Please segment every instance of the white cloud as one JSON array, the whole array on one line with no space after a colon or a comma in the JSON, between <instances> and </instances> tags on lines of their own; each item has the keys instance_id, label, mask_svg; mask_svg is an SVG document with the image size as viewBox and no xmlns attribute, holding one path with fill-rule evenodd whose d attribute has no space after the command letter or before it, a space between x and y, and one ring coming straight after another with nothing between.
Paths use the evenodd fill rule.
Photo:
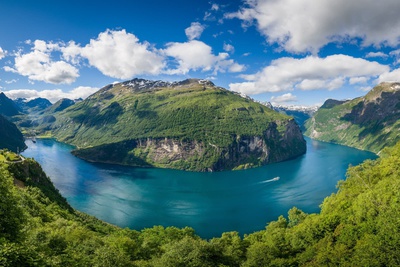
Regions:
<instances>
[{"instance_id":1,"label":"white cloud","mask_svg":"<svg viewBox=\"0 0 400 267\"><path fill-rule=\"evenodd\" d=\"M386 72L380 75L377 80L377 83L386 82L400 82L400 68L394 70Z\"/></svg>"},{"instance_id":2,"label":"white cloud","mask_svg":"<svg viewBox=\"0 0 400 267\"><path fill-rule=\"evenodd\" d=\"M369 58L387 58L388 56L388 55L382 52L370 52L364 57Z\"/></svg>"},{"instance_id":3,"label":"white cloud","mask_svg":"<svg viewBox=\"0 0 400 267\"><path fill-rule=\"evenodd\" d=\"M223 46L224 51L234 53L235 49L234 46L233 46L230 44L224 43Z\"/></svg>"},{"instance_id":4,"label":"white cloud","mask_svg":"<svg viewBox=\"0 0 400 267\"><path fill-rule=\"evenodd\" d=\"M394 58L393 63L393 65L396 65L400 63L400 49L396 49L398 50L394 50L389 53L390 56Z\"/></svg>"},{"instance_id":5,"label":"white cloud","mask_svg":"<svg viewBox=\"0 0 400 267\"><path fill-rule=\"evenodd\" d=\"M373 45L378 47L384 45L395 47L400 43L400 6L397 0L384 0L380 1L372 0L338 0L334 1L328 0L255 0L246 0L246 6L235 13L226 14L224 18L238 18L243 20L244 25L248 26L255 23L260 32L270 44L277 43L287 51L298 53L309 51L315 53L322 47L331 42L344 42L361 38L363 46Z\"/></svg>"},{"instance_id":6,"label":"white cloud","mask_svg":"<svg viewBox=\"0 0 400 267\"><path fill-rule=\"evenodd\" d=\"M369 78L367 77L353 77L349 79L349 84L353 85L354 84L364 84L368 82L369 80Z\"/></svg>"},{"instance_id":7,"label":"white cloud","mask_svg":"<svg viewBox=\"0 0 400 267\"><path fill-rule=\"evenodd\" d=\"M213 2L211 9L211 10L216 11L218 11L220 8L218 4L214 3Z\"/></svg>"},{"instance_id":8,"label":"white cloud","mask_svg":"<svg viewBox=\"0 0 400 267\"><path fill-rule=\"evenodd\" d=\"M128 33L124 30L116 31L108 30L99 34L97 39L91 39L90 43L80 49L73 42L63 50L65 58L73 58L78 54L82 57L88 59L90 65L95 67L100 70L103 74L114 78L123 79L128 79L138 75L149 74L155 75L160 73L164 66L164 58L154 49L147 42L141 43L135 35Z\"/></svg>"},{"instance_id":9,"label":"white cloud","mask_svg":"<svg viewBox=\"0 0 400 267\"><path fill-rule=\"evenodd\" d=\"M278 103L284 103L293 102L297 102L297 98L296 96L291 94L292 93L287 93L280 96L276 96L278 97L272 96L271 98L271 102Z\"/></svg>"},{"instance_id":10,"label":"white cloud","mask_svg":"<svg viewBox=\"0 0 400 267\"><path fill-rule=\"evenodd\" d=\"M307 90L312 90L323 89L332 90L341 87L349 79L354 78L365 77L369 79L380 75L389 71L389 67L375 62L368 61L364 59L351 57L346 55L334 55L322 58L311 56L299 59L286 57L272 61L270 65L266 67L257 73L250 75L241 75L247 82L230 84L230 90L241 92L249 95L267 92L272 92L289 91L294 89ZM353 79L353 82L357 81Z\"/></svg>"},{"instance_id":11,"label":"white cloud","mask_svg":"<svg viewBox=\"0 0 400 267\"><path fill-rule=\"evenodd\" d=\"M41 40L36 40L33 44L32 52L24 54L20 51L15 54L14 63L13 67L6 66L3 68L5 71L17 73L23 76L27 76L30 80L43 81L47 83L58 84L70 84L76 80L79 76L78 69L64 61L53 61L51 58L51 51L58 49L58 44L47 43Z\"/></svg>"},{"instance_id":12,"label":"white cloud","mask_svg":"<svg viewBox=\"0 0 400 267\"><path fill-rule=\"evenodd\" d=\"M210 71L219 72L223 72L227 71L234 72L239 72L244 70L244 66L237 63L232 59L228 59L229 55L226 53L220 53L217 55L212 54L212 48L203 42L195 40L183 43L169 43L164 51L165 55L173 58L178 63L178 68L166 70L166 73L171 74L185 74L192 70Z\"/></svg>"},{"instance_id":13,"label":"white cloud","mask_svg":"<svg viewBox=\"0 0 400 267\"><path fill-rule=\"evenodd\" d=\"M6 54L6 50L5 52L0 46L0 60L4 58Z\"/></svg>"},{"instance_id":14,"label":"white cloud","mask_svg":"<svg viewBox=\"0 0 400 267\"><path fill-rule=\"evenodd\" d=\"M62 98L76 99L80 98L85 99L85 98L99 90L99 88L81 86L74 89L69 92L63 92L61 89L45 90L40 91L31 89L20 89L5 91L4 92L8 97L12 99L21 98L25 98L29 100L34 99L40 97L48 99L50 102L54 103Z\"/></svg>"},{"instance_id":15,"label":"white cloud","mask_svg":"<svg viewBox=\"0 0 400 267\"><path fill-rule=\"evenodd\" d=\"M6 80L5 83L7 84L11 84L16 82L19 80L13 79L11 80Z\"/></svg>"},{"instance_id":16,"label":"white cloud","mask_svg":"<svg viewBox=\"0 0 400 267\"><path fill-rule=\"evenodd\" d=\"M201 35L205 28L201 23L197 22L192 22L190 27L189 27L185 29L185 33L189 40L192 40L200 38Z\"/></svg>"}]
</instances>

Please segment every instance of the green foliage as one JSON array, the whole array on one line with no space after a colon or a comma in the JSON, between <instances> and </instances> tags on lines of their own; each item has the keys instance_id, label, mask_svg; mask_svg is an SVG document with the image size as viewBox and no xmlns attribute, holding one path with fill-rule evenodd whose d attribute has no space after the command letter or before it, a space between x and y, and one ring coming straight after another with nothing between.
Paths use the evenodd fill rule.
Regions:
<instances>
[{"instance_id":1,"label":"green foliage","mask_svg":"<svg viewBox=\"0 0 400 267\"><path fill-rule=\"evenodd\" d=\"M0 230L0 240L3 238L10 240L14 240L18 238L23 223L25 219L22 208L20 205L20 200L13 185L13 180L10 174L6 169L4 165L0 165Z\"/></svg>"}]
</instances>

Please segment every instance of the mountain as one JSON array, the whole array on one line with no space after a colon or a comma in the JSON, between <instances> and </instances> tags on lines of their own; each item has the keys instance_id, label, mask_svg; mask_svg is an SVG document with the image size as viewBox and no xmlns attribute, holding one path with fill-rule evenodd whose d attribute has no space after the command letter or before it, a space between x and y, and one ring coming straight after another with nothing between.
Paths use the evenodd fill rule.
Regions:
<instances>
[{"instance_id":1,"label":"mountain","mask_svg":"<svg viewBox=\"0 0 400 267\"><path fill-rule=\"evenodd\" d=\"M150 166L200 171L210 171L243 168L281 161L295 157L305 153L306 148L304 139L298 126L292 118L278 113L260 104L225 89L216 86L210 81L191 79L179 82L169 82L135 79L130 81L106 86L83 101L52 115L57 119L46 126L58 140L72 144L79 148L73 154L90 161L113 163L137 166Z\"/></svg>"},{"instance_id":2,"label":"mountain","mask_svg":"<svg viewBox=\"0 0 400 267\"><path fill-rule=\"evenodd\" d=\"M29 114L41 112L52 105L50 101L44 98L36 98L29 101L25 101L27 99L19 98L15 100L14 101L19 108L23 113L29 113Z\"/></svg>"},{"instance_id":3,"label":"mountain","mask_svg":"<svg viewBox=\"0 0 400 267\"><path fill-rule=\"evenodd\" d=\"M329 99L321 107L312 118L306 122L306 130L305 135L318 140L332 142L371 151L377 153L385 146L393 146L400 138L400 83L381 83L364 96L356 99L345 101L341 101Z\"/></svg>"},{"instance_id":4,"label":"mountain","mask_svg":"<svg viewBox=\"0 0 400 267\"><path fill-rule=\"evenodd\" d=\"M33 112L43 111L44 110L52 105L52 103L48 100L44 98L37 98L26 102L26 106L30 113Z\"/></svg>"},{"instance_id":5,"label":"mountain","mask_svg":"<svg viewBox=\"0 0 400 267\"><path fill-rule=\"evenodd\" d=\"M303 132L306 131L305 125L304 125L306 121L312 117L314 115L318 108L317 107L297 106L273 106L271 105L274 110L287 115L292 116L300 127Z\"/></svg>"},{"instance_id":6,"label":"mountain","mask_svg":"<svg viewBox=\"0 0 400 267\"><path fill-rule=\"evenodd\" d=\"M19 131L15 124L14 124L1 115L0 116L0 149L2 149L6 148L10 150L15 152L19 152L25 149L26 147L22 133Z\"/></svg>"},{"instance_id":7,"label":"mountain","mask_svg":"<svg viewBox=\"0 0 400 267\"><path fill-rule=\"evenodd\" d=\"M75 104L75 101L70 99L64 98L57 101L57 102L47 108L45 112L50 113L54 113L62 111L67 108Z\"/></svg>"},{"instance_id":8,"label":"mountain","mask_svg":"<svg viewBox=\"0 0 400 267\"><path fill-rule=\"evenodd\" d=\"M20 110L18 107L14 102L14 101L9 98L2 92L0 92L0 114L9 117L14 116L20 114Z\"/></svg>"}]
</instances>

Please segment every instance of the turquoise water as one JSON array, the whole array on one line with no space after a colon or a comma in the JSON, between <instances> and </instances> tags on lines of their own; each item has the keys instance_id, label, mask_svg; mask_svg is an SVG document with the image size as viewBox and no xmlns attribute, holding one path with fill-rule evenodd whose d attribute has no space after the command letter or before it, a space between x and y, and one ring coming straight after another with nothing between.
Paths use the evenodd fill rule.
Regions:
<instances>
[{"instance_id":1,"label":"turquoise water","mask_svg":"<svg viewBox=\"0 0 400 267\"><path fill-rule=\"evenodd\" d=\"M184 227L189 226L194 228L197 234L204 238L219 237L223 231L238 231L241 235L264 229L267 223L282 215L286 216L289 209L295 206L309 213L318 212L323 199L336 191L336 183L344 177L349 164L356 165L367 159L377 158L374 154L343 146L319 142L307 138L307 154L293 160L243 171L229 171L210 173L201 173L162 169L147 169L90 163L79 159L70 154L71 146L51 140L37 140L37 143L27 142L29 148L22 154L27 157L32 157L40 163L55 185L74 208L95 216L103 220L120 226L139 230L156 225ZM270 180L279 176L280 180Z\"/></svg>"}]
</instances>

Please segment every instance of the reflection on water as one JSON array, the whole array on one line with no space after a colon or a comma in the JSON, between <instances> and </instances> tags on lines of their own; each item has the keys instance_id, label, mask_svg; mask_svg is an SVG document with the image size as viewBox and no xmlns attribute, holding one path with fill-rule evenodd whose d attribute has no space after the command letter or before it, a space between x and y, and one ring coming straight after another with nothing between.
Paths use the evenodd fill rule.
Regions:
<instances>
[{"instance_id":1,"label":"reflection on water","mask_svg":"<svg viewBox=\"0 0 400 267\"><path fill-rule=\"evenodd\" d=\"M138 230L155 225L174 226L180 227L189 226L194 228L198 234L204 238L219 236L226 231L238 231L243 234L263 229L269 221L276 220L279 215L286 215L288 210L294 206L310 213L319 211L319 206L324 198L334 192L338 180L345 178L345 173L349 164L356 165L368 158L376 158L374 154L342 146L307 139L307 154L293 160L248 170L207 173L188 172L162 169L147 169L89 163L79 159L70 154L71 146L50 140L37 140L37 144L27 141L29 148L22 154L27 157L33 157L38 161L60 191L74 208L90 214L113 224Z\"/></svg>"}]
</instances>

